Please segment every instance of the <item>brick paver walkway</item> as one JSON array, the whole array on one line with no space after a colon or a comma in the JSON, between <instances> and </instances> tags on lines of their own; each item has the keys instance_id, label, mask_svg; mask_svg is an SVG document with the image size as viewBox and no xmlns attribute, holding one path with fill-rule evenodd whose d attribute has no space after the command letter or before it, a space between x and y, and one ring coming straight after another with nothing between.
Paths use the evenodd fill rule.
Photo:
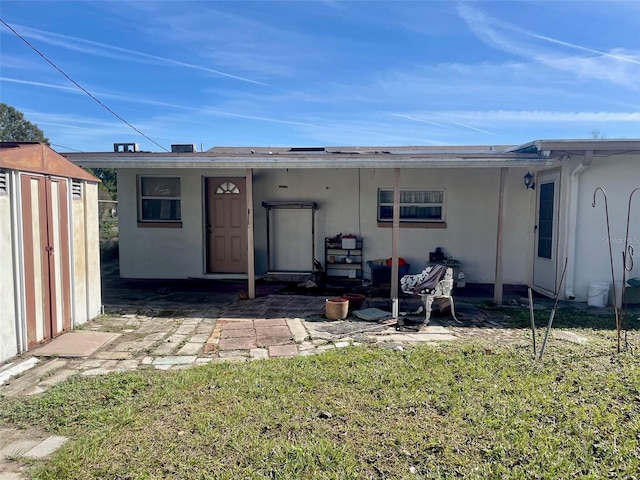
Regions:
<instances>
[{"instance_id":1,"label":"brick paver walkway","mask_svg":"<svg viewBox=\"0 0 640 480\"><path fill-rule=\"evenodd\" d=\"M409 334L396 332L394 327L359 321L324 322L324 298L301 296L278 296L274 295L250 301L237 301L220 308L196 308L179 312L163 311L100 317L82 327L84 331L108 332L117 334L117 338L87 357L63 358L40 357L36 365L0 386L0 395L10 396L38 394L74 375L90 376L148 368L167 370L180 369L211 362L238 361L313 354L354 344L417 343L431 341L450 341L457 337L448 329L432 325L420 333ZM14 368L25 362L33 363L34 350L13 360ZM6 371L11 365L0 368Z\"/></svg>"}]
</instances>

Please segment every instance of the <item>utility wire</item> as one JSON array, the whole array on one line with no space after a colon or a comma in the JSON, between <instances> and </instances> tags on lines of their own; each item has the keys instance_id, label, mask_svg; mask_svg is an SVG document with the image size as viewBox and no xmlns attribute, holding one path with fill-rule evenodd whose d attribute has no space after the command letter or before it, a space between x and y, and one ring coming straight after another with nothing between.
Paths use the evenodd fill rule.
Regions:
<instances>
[{"instance_id":1,"label":"utility wire","mask_svg":"<svg viewBox=\"0 0 640 480\"><path fill-rule=\"evenodd\" d=\"M60 148L71 151L78 152L82 153L82 150L78 150L73 148L68 147L57 144L51 143L51 147L52 146Z\"/></svg>"},{"instance_id":2,"label":"utility wire","mask_svg":"<svg viewBox=\"0 0 640 480\"><path fill-rule=\"evenodd\" d=\"M114 111L97 98L73 79L49 59L5 21L0 17L0 22L10 30L20 39L55 69L82 91L101 106L121 121L145 138L167 152L170 151L145 134Z\"/></svg>"}]
</instances>

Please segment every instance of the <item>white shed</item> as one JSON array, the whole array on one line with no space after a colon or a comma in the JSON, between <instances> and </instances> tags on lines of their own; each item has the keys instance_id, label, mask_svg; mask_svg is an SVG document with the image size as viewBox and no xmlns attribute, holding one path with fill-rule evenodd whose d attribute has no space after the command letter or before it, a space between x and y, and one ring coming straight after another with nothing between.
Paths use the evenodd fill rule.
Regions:
<instances>
[{"instance_id":1,"label":"white shed","mask_svg":"<svg viewBox=\"0 0 640 480\"><path fill-rule=\"evenodd\" d=\"M2 142L0 146L0 256L4 263L0 273L0 362L49 340L98 315L101 307L98 205L98 179L59 155L45 144Z\"/></svg>"}]
</instances>

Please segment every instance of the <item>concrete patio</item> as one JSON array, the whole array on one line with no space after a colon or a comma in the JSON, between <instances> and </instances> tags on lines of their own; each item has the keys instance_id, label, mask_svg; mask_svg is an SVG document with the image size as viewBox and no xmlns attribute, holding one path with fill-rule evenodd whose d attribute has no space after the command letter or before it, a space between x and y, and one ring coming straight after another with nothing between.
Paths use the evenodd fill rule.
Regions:
<instances>
[{"instance_id":1,"label":"concrete patio","mask_svg":"<svg viewBox=\"0 0 640 480\"><path fill-rule=\"evenodd\" d=\"M448 342L466 338L486 338L506 344L531 342L529 330L507 328L503 326L504 311L484 310L481 302L460 297L455 304L460 323L456 323L446 312L433 314L431 321L418 332L401 332L390 319L381 323L362 321L353 316L341 321L329 321L324 317L325 297L271 294L251 300L238 298L223 303L218 296L209 303L196 305L179 302L165 302L159 310L151 309L141 298L139 306L107 306L105 315L42 346L17 357L0 369L0 396L14 396L38 394L74 375L89 376L141 369L177 370L212 362L238 362L280 357L317 354L331 349L357 345L400 349L423 343ZM385 308L388 298L368 298L363 306ZM403 298L400 309L415 309L419 304L415 298ZM402 318L419 321L423 314L409 314ZM228 298L229 292L221 292L221 298ZM527 308L521 304L510 308ZM13 368L19 375L11 375Z\"/></svg>"}]
</instances>

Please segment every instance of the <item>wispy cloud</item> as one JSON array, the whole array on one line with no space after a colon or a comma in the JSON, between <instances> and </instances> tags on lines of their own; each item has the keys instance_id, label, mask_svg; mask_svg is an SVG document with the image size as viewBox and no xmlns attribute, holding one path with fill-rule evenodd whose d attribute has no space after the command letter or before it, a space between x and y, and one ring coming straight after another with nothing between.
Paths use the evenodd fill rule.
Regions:
<instances>
[{"instance_id":1,"label":"wispy cloud","mask_svg":"<svg viewBox=\"0 0 640 480\"><path fill-rule=\"evenodd\" d=\"M428 124L439 127L443 127L445 125L431 121L419 118L415 116L403 114L394 113L390 113L389 115L401 118L403 118L418 122L420 122Z\"/></svg>"},{"instance_id":2,"label":"wispy cloud","mask_svg":"<svg viewBox=\"0 0 640 480\"><path fill-rule=\"evenodd\" d=\"M148 105L162 107L167 107L175 109L196 111L199 109L179 104L147 98L140 95L128 95L119 93L107 92L103 92L89 87L89 89L95 97L105 100L108 99L128 103ZM72 94L79 95L87 95L75 86L68 86L57 84L19 79L8 77L0 77L0 81L10 83L39 87L61 91Z\"/></svg>"},{"instance_id":3,"label":"wispy cloud","mask_svg":"<svg viewBox=\"0 0 640 480\"><path fill-rule=\"evenodd\" d=\"M296 7L273 1L268 7L268 14L258 5L254 5L250 13L241 8L234 8L219 2L199 2L196 8L184 8L180 2L112 2L109 11L126 21L131 17L144 17L144 21L136 27L151 38L157 37L161 31L162 38L173 46L178 45L186 51L192 52L205 61L211 62L223 69L243 72L263 78L275 77L279 78L299 75L301 65L311 65L316 52L317 43L311 34L302 30L287 16L295 14ZM314 8L314 3L308 2L304 9Z\"/></svg>"},{"instance_id":4,"label":"wispy cloud","mask_svg":"<svg viewBox=\"0 0 640 480\"><path fill-rule=\"evenodd\" d=\"M499 50L513 54L525 59L580 77L607 81L634 90L640 90L640 52L629 51L622 48L617 48L606 52L532 32L493 18L474 5L462 2L458 7L459 14L474 34L484 42ZM554 45L589 55L578 56L548 48L544 45ZM530 40L537 40L542 42L534 43Z\"/></svg>"},{"instance_id":5,"label":"wispy cloud","mask_svg":"<svg viewBox=\"0 0 640 480\"><path fill-rule=\"evenodd\" d=\"M549 37L537 34L524 30L523 32L532 37L546 41L555 44L586 52L592 54L599 55L621 61L640 65L640 58L634 58L630 52L628 55L622 55L622 49L613 50L613 52L621 52L621 53L613 53L597 50Z\"/></svg>"},{"instance_id":6,"label":"wispy cloud","mask_svg":"<svg viewBox=\"0 0 640 480\"><path fill-rule=\"evenodd\" d=\"M447 126L443 123L439 123L414 115L391 113L389 115L413 121L427 124L443 128L451 128L457 126L482 133L490 135L496 135L495 133L457 121L450 120L450 122ZM442 116L450 116L449 114Z\"/></svg>"},{"instance_id":7,"label":"wispy cloud","mask_svg":"<svg viewBox=\"0 0 640 480\"><path fill-rule=\"evenodd\" d=\"M22 55L20 56L12 55L5 51L2 51L1 59L2 61L2 70L5 71L11 69L34 71L49 71L50 67L37 59L29 59Z\"/></svg>"},{"instance_id":8,"label":"wispy cloud","mask_svg":"<svg viewBox=\"0 0 640 480\"><path fill-rule=\"evenodd\" d=\"M12 26L25 38L36 40L62 48L87 54L136 63L151 63L192 69L235 80L263 86L271 86L266 83L204 66L184 61L147 53L104 43L47 31L32 28L21 25ZM3 27L0 32L9 33Z\"/></svg>"},{"instance_id":9,"label":"wispy cloud","mask_svg":"<svg viewBox=\"0 0 640 480\"><path fill-rule=\"evenodd\" d=\"M495 133L469 125L464 123L458 122L452 122L453 124L472 130L482 133L490 135L496 135Z\"/></svg>"},{"instance_id":10,"label":"wispy cloud","mask_svg":"<svg viewBox=\"0 0 640 480\"><path fill-rule=\"evenodd\" d=\"M224 110L209 106L202 106L194 107L159 101L139 96L133 96L116 93L93 92L97 96L104 99L113 99L129 103L167 107L180 111L187 111L189 115L169 115L165 114L151 118L147 114L146 119L136 122L136 126L156 137L171 137L171 130L166 126L175 124L210 125L213 117L230 119L249 120L264 124L286 125L302 129L306 132L316 131L337 132L346 136L369 138L384 138L396 141L407 140L411 137L388 133L389 126L383 129L367 129L364 125L347 127L346 124L336 125L333 119L321 117L311 121L299 120L234 111ZM105 133L118 134L131 133L126 126L112 128L118 123L99 121L92 117L88 118L40 112L28 112L29 116L40 125L44 126L66 128L77 130L89 130L99 128ZM74 88L48 83L17 79L6 77L0 77L0 81L27 85L58 90L73 94L84 95L81 91ZM156 132L166 132L160 134Z\"/></svg>"},{"instance_id":11,"label":"wispy cloud","mask_svg":"<svg viewBox=\"0 0 640 480\"><path fill-rule=\"evenodd\" d=\"M417 112L410 115L424 119L430 118L444 120L460 124L471 121L495 124L513 122L531 123L536 122L579 122L583 123L604 122L640 122L640 112L591 112L587 111L573 112L526 110L513 111L503 110L496 111L449 111Z\"/></svg>"},{"instance_id":12,"label":"wispy cloud","mask_svg":"<svg viewBox=\"0 0 640 480\"><path fill-rule=\"evenodd\" d=\"M105 120L99 117L82 115L53 113L36 110L24 110L25 116L31 119L38 124L56 126L67 128L92 130L98 130L104 133L117 133L130 132L129 128L125 125L117 121Z\"/></svg>"},{"instance_id":13,"label":"wispy cloud","mask_svg":"<svg viewBox=\"0 0 640 480\"><path fill-rule=\"evenodd\" d=\"M1 76L0 79L1 82L15 83L16 84L33 86L59 90L71 93L82 93L76 88L78 87L73 87L56 84L26 80L19 79Z\"/></svg>"}]
</instances>

